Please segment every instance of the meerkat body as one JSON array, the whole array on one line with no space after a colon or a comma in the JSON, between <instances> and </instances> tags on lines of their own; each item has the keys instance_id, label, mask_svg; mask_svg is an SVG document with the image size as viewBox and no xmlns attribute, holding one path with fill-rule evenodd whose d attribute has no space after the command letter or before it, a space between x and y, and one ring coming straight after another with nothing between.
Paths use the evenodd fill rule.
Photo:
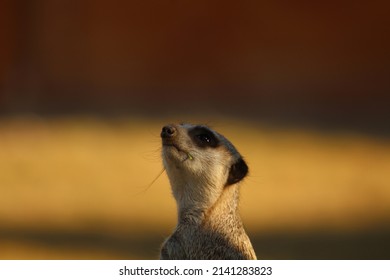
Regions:
<instances>
[{"instance_id":1,"label":"meerkat body","mask_svg":"<svg viewBox=\"0 0 390 280\"><path fill-rule=\"evenodd\" d=\"M185 124L164 126L161 133L163 147L162 152L163 163L169 178L173 195L177 203L178 215L178 223L174 232L163 244L160 255L160 259L257 259L249 239L244 229L238 212L239 190L238 182L246 176L248 168L244 160L232 144L223 136L205 126Z\"/></svg>"}]
</instances>

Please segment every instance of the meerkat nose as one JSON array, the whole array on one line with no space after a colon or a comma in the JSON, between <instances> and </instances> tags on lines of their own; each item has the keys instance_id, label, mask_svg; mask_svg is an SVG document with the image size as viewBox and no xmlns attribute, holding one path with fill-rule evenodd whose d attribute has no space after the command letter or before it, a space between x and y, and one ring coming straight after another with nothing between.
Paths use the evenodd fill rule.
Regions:
<instances>
[{"instance_id":1,"label":"meerkat nose","mask_svg":"<svg viewBox=\"0 0 390 280\"><path fill-rule=\"evenodd\" d=\"M175 127L171 125L167 125L162 128L161 137L164 138L172 138L176 133L176 129Z\"/></svg>"}]
</instances>

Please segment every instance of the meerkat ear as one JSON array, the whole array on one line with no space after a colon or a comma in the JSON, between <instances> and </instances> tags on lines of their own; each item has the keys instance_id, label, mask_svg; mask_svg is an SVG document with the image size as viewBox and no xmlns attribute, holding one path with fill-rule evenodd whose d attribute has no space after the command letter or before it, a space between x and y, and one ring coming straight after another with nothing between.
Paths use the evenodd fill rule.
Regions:
<instances>
[{"instance_id":1,"label":"meerkat ear","mask_svg":"<svg viewBox=\"0 0 390 280\"><path fill-rule=\"evenodd\" d=\"M238 182L244 178L247 175L248 171L248 167L244 160L241 157L237 162L232 165L230 169L229 174L227 181L226 186L234 184Z\"/></svg>"}]
</instances>

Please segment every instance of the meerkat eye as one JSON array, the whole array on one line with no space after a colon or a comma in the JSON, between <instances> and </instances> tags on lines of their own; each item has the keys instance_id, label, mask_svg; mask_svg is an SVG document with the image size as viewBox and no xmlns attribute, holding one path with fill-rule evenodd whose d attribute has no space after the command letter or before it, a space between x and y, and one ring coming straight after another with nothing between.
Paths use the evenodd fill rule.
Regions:
<instances>
[{"instance_id":1,"label":"meerkat eye","mask_svg":"<svg viewBox=\"0 0 390 280\"><path fill-rule=\"evenodd\" d=\"M190 136L193 140L196 145L203 148L204 147L217 147L219 142L216 136L207 128L202 126L198 126L188 132Z\"/></svg>"},{"instance_id":2,"label":"meerkat eye","mask_svg":"<svg viewBox=\"0 0 390 280\"><path fill-rule=\"evenodd\" d=\"M201 132L199 133L194 135L194 139L198 146L201 147L217 147L218 143L218 141L213 134L205 132Z\"/></svg>"},{"instance_id":3,"label":"meerkat eye","mask_svg":"<svg viewBox=\"0 0 390 280\"><path fill-rule=\"evenodd\" d=\"M211 137L209 135L205 134L202 134L195 136L201 141L205 143L210 143L211 141Z\"/></svg>"}]
</instances>

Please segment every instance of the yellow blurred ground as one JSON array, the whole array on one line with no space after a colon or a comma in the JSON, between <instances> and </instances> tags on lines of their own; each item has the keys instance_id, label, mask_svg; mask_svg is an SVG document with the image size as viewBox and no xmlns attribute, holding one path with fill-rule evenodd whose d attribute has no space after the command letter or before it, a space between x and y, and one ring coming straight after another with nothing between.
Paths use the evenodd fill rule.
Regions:
<instances>
[{"instance_id":1,"label":"yellow blurred ground","mask_svg":"<svg viewBox=\"0 0 390 280\"><path fill-rule=\"evenodd\" d=\"M148 187L161 170L159 131L167 120L124 119L112 121L85 118L46 120L42 118L1 119L0 127L0 259L76 259L157 258L159 245L175 226L176 210L165 173L152 186ZM363 231L363 242L370 238L385 242L390 241L387 237L390 220L390 144L388 140L348 133L325 133L301 130L271 128L237 121L219 119L211 125L232 141L248 162L251 174L242 185L241 212L248 231L254 242L257 253L267 258L289 258L310 257L310 251L306 255L296 254L300 244L281 237L276 240L263 234L276 232L288 236L300 236L304 245L317 244L315 240L331 244L333 233L341 245L352 236L358 245ZM313 232L317 234L311 243L306 242ZM275 247L281 242L286 243L283 249ZM325 234L326 238L318 237L318 233Z\"/></svg>"}]
</instances>

